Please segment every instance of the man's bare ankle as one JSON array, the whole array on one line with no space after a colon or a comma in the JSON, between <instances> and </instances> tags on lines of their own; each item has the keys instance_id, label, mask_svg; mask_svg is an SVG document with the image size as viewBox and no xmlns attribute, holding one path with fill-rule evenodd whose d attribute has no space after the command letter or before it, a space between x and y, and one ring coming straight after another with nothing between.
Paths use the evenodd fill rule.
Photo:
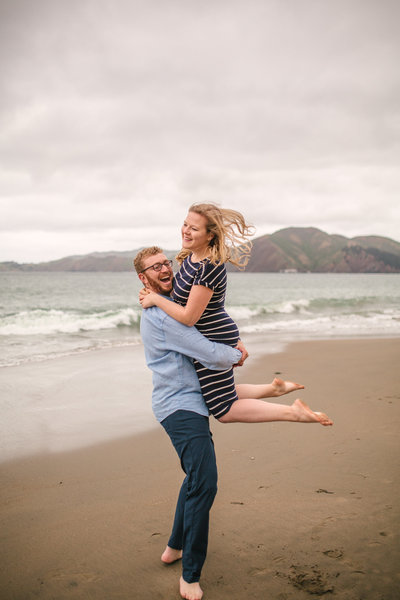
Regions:
<instances>
[{"instance_id":1,"label":"man's bare ankle","mask_svg":"<svg viewBox=\"0 0 400 600\"><path fill-rule=\"evenodd\" d=\"M162 555L161 556L161 561L165 563L166 564L171 564L182 558L182 550L175 549L168 546L167 546Z\"/></svg>"},{"instance_id":2,"label":"man's bare ankle","mask_svg":"<svg viewBox=\"0 0 400 600\"><path fill-rule=\"evenodd\" d=\"M203 592L200 586L199 582L187 583L181 575L180 582L180 593L183 599L188 600L201 600L202 596L203 596Z\"/></svg>"}]
</instances>

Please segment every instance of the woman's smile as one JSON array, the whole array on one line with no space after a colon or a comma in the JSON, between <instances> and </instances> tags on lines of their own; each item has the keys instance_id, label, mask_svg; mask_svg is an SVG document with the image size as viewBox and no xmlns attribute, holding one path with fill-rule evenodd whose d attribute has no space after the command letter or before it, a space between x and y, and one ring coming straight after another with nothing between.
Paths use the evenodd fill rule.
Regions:
<instances>
[{"instance_id":1,"label":"woman's smile","mask_svg":"<svg viewBox=\"0 0 400 600\"><path fill-rule=\"evenodd\" d=\"M212 236L207 230L207 219L202 215L193 212L189 212L187 217L185 220L181 230L182 236L182 247L192 251L196 258L201 259L207 256L209 243Z\"/></svg>"}]
</instances>

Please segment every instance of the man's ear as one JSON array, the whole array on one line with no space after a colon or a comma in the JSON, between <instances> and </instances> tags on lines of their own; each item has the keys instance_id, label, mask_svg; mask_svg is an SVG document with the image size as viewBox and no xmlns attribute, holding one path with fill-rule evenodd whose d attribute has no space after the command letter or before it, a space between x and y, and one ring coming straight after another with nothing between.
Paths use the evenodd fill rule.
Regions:
<instances>
[{"instance_id":1,"label":"man's ear","mask_svg":"<svg viewBox=\"0 0 400 600\"><path fill-rule=\"evenodd\" d=\"M143 273L139 273L138 276L140 280L146 288L146 286L147 280L145 275Z\"/></svg>"}]
</instances>

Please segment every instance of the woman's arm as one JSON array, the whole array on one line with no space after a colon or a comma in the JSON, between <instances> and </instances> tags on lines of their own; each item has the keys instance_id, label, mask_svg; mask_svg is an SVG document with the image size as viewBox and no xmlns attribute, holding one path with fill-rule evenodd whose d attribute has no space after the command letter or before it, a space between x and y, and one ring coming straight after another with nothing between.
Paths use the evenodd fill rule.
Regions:
<instances>
[{"instance_id":1,"label":"woman's arm","mask_svg":"<svg viewBox=\"0 0 400 600\"><path fill-rule=\"evenodd\" d=\"M191 326L195 324L200 319L214 291L202 285L193 285L190 291L186 306L182 306L161 295L151 292L146 295L141 295L139 299L143 308L148 308L152 306L157 306L170 316L184 325Z\"/></svg>"}]
</instances>

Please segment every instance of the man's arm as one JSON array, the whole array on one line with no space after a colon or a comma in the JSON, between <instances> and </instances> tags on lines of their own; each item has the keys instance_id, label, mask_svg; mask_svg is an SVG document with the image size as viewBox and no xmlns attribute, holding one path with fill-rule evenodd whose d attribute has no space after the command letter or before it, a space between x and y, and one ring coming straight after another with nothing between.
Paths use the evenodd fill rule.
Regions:
<instances>
[{"instance_id":1,"label":"man's arm","mask_svg":"<svg viewBox=\"0 0 400 600\"><path fill-rule=\"evenodd\" d=\"M165 345L165 349L181 353L197 360L206 367L212 370L223 370L228 368L235 364L240 360L242 355L240 351L227 345L210 341L204 336L194 327L189 327L178 322L164 313L162 314L161 322L164 334ZM154 307L146 310L160 310Z\"/></svg>"}]
</instances>

